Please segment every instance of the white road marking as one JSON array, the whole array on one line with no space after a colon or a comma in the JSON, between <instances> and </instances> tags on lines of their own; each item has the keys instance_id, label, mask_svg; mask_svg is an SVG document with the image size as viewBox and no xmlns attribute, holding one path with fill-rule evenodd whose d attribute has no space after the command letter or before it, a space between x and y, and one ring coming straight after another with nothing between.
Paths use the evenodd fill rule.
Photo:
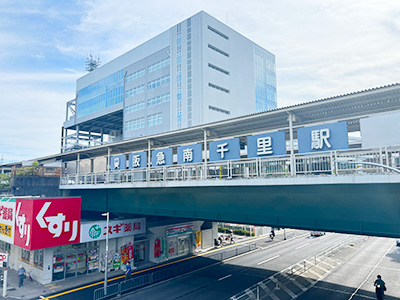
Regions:
<instances>
[{"instance_id":1,"label":"white road marking","mask_svg":"<svg viewBox=\"0 0 400 300\"><path fill-rule=\"evenodd\" d=\"M217 280L220 281L226 279L232 276L232 274L225 276Z\"/></svg>"},{"instance_id":2,"label":"white road marking","mask_svg":"<svg viewBox=\"0 0 400 300\"><path fill-rule=\"evenodd\" d=\"M302 245L297 247L297 248L294 249L297 250L298 250L310 244L308 243L306 243Z\"/></svg>"},{"instance_id":3,"label":"white road marking","mask_svg":"<svg viewBox=\"0 0 400 300\"><path fill-rule=\"evenodd\" d=\"M259 262L257 265L260 265L275 259L279 257L280 257L280 255L276 255L276 256L270 258L264 261Z\"/></svg>"},{"instance_id":4,"label":"white road marking","mask_svg":"<svg viewBox=\"0 0 400 300\"><path fill-rule=\"evenodd\" d=\"M322 287L315 285L314 288L328 291L336 293L346 294L350 295L350 293L345 291L335 289L325 288L327 287ZM368 299L377 299L374 297L372 297L364 295L358 295L356 296Z\"/></svg>"}]
</instances>

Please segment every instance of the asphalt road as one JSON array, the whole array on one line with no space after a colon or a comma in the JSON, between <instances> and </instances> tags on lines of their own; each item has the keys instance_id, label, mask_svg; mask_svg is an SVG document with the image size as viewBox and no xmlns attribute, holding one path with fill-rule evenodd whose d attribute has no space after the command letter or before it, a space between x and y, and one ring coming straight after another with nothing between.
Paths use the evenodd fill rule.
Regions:
<instances>
[{"instance_id":1,"label":"asphalt road","mask_svg":"<svg viewBox=\"0 0 400 300\"><path fill-rule=\"evenodd\" d=\"M340 243L352 236L328 233L324 236L315 238L310 237L308 232L299 237L285 241L279 241L279 237L272 242L268 240L257 243L257 250L196 271L138 291L122 297L122 299L160 299L164 300L175 299L189 300L198 299L226 299L267 278L286 268L323 251L323 250ZM393 243L394 239L385 239L375 238L368 240L364 236L356 243L351 245L336 253L334 259L338 265L334 270L321 275L324 279L314 281L307 290L302 292L299 299L349 299L352 293L356 290L385 254ZM277 292L272 299L289 299L298 294L301 289L291 291L290 288L283 287ZM363 287L357 292L356 296L361 298L364 291L370 295L373 290L371 285L370 290ZM389 265L394 269L393 261L388 261ZM387 280L388 288L393 280ZM385 280L386 275L382 270L382 275ZM301 282L296 284L301 287ZM373 271L381 271L377 268ZM372 284L375 278L371 278ZM366 282L365 286L371 283Z\"/></svg>"},{"instance_id":2,"label":"asphalt road","mask_svg":"<svg viewBox=\"0 0 400 300\"><path fill-rule=\"evenodd\" d=\"M324 236L314 238L304 231L292 231L287 234L287 240L283 240L283 235L281 231L272 242L269 238L256 240L256 250L219 262L212 259L227 251L234 251L237 245L224 246L221 251L217 250L203 256L190 259L195 265L195 271L123 295L118 299L160 299L164 300L175 299L227 299L266 279L273 285L262 285L264 295L270 295L264 299L284 300L296 297L301 300L312 299L375 299L373 283L377 274L381 275L387 286L387 300L400 299L400 247L396 247L393 239L358 237L348 235L328 233ZM308 267L298 276L288 276L286 271L288 267L300 269L305 259L311 258L329 248L343 243L344 248L320 262L313 268ZM57 300L93 299L93 289L99 286L89 287L85 286L72 292L55 295ZM285 275L287 279L285 284L275 284L274 280L280 276L284 279L280 274ZM164 267L178 266L187 263L185 259ZM349 243L350 238L358 241ZM140 274L155 271L148 270Z\"/></svg>"}]
</instances>

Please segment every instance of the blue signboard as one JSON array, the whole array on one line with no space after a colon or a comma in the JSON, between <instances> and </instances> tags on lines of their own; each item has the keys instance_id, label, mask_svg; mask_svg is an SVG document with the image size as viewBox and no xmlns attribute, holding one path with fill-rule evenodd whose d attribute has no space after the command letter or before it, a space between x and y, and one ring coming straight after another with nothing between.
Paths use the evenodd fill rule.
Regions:
<instances>
[{"instance_id":1,"label":"blue signboard","mask_svg":"<svg viewBox=\"0 0 400 300\"><path fill-rule=\"evenodd\" d=\"M298 137L298 152L301 153L313 152L328 151L342 149L348 149L348 141L347 122L339 122L335 123L301 128L297 129Z\"/></svg>"},{"instance_id":2,"label":"blue signboard","mask_svg":"<svg viewBox=\"0 0 400 300\"><path fill-rule=\"evenodd\" d=\"M152 167L160 167L170 165L172 165L172 148L164 148L166 149L162 149L154 150L152 152Z\"/></svg>"},{"instance_id":3,"label":"blue signboard","mask_svg":"<svg viewBox=\"0 0 400 300\"><path fill-rule=\"evenodd\" d=\"M198 163L202 162L202 145L200 144L192 144L194 145L179 146L177 149L177 160L178 164Z\"/></svg>"},{"instance_id":4,"label":"blue signboard","mask_svg":"<svg viewBox=\"0 0 400 300\"><path fill-rule=\"evenodd\" d=\"M126 166L126 159L125 155L116 155L110 157L110 171L125 170Z\"/></svg>"},{"instance_id":5,"label":"blue signboard","mask_svg":"<svg viewBox=\"0 0 400 300\"><path fill-rule=\"evenodd\" d=\"M275 132L257 135L251 136L247 136L247 157L264 157L271 156L286 155L286 150L285 131L279 131Z\"/></svg>"},{"instance_id":6,"label":"blue signboard","mask_svg":"<svg viewBox=\"0 0 400 300\"><path fill-rule=\"evenodd\" d=\"M234 138L232 139L222 140L218 141L210 142L209 146L209 150L210 156L209 154L210 161L218 161L231 160L235 160L240 158L240 153L239 138Z\"/></svg>"},{"instance_id":7,"label":"blue signboard","mask_svg":"<svg viewBox=\"0 0 400 300\"><path fill-rule=\"evenodd\" d=\"M129 154L129 169L146 168L147 166L147 152L144 151L142 152L133 153Z\"/></svg>"}]
</instances>

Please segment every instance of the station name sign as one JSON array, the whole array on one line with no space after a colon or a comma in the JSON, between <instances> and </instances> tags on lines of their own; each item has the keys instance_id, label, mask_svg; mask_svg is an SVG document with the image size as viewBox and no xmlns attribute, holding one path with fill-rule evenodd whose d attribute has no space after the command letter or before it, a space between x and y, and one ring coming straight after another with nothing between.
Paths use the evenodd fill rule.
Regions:
<instances>
[{"instance_id":1,"label":"station name sign","mask_svg":"<svg viewBox=\"0 0 400 300\"><path fill-rule=\"evenodd\" d=\"M241 149L247 149L247 158L261 158L279 156L283 156L287 154L287 144L285 130L273 132L247 136L245 142L237 137L235 138L212 141L209 142L208 149L210 162L237 160L241 158ZM334 123L297 128L298 153L303 153L318 152L348 149L348 139L347 122L343 121ZM173 147L160 149L155 149L151 150L151 167L160 167L172 165L174 160L173 153L176 153L176 160L178 165L194 163L201 163L205 156L202 150L203 143L199 143L189 145L176 147L176 151ZM142 151L143 152L132 153L128 155L128 165L126 162L126 154L111 156L110 161L110 170L113 171L129 169L138 169L147 167L147 160L148 152Z\"/></svg>"}]
</instances>

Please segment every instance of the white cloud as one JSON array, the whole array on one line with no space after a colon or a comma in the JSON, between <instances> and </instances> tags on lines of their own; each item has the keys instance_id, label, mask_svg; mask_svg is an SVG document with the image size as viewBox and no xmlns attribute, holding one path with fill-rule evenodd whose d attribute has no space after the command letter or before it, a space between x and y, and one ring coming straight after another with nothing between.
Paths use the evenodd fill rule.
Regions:
<instances>
[{"instance_id":1,"label":"white cloud","mask_svg":"<svg viewBox=\"0 0 400 300\"><path fill-rule=\"evenodd\" d=\"M12 5L12 0L0 5L0 14L13 25L0 30L0 65L8 64L10 69L0 69L0 110L3 116L0 125L14 124L7 132L0 131L0 154L28 159L59 152L60 129L65 117L65 103L74 97L76 79L85 74L77 70L79 61L83 70L85 56L89 54L98 55L104 64L201 10L205 11L276 55L277 63L278 106L285 106L394 83L399 81L400 66L400 8L398 1L384 0L318 0L300 1L290 0L270 1L261 0L248 1L208 0L195 2L182 0L160 1L86 0L58 7L53 2L51 8L46 0L36 6L20 8ZM34 61L44 63L34 65L27 57L35 57ZM25 28L33 28L26 35ZM49 66L52 61L58 64ZM22 72L25 68L31 71Z\"/></svg>"}]
</instances>

